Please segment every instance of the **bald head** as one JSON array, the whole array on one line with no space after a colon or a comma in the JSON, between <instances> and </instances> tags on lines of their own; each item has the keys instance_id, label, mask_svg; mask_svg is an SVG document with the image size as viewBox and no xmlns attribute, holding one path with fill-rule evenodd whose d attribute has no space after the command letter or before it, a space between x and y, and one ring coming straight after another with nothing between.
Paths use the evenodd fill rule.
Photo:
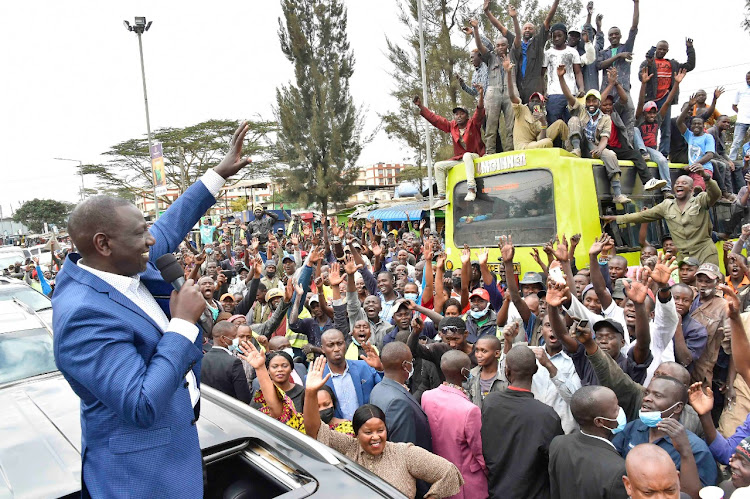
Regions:
<instances>
[{"instance_id":1,"label":"bald head","mask_svg":"<svg viewBox=\"0 0 750 499\"><path fill-rule=\"evenodd\" d=\"M380 355L383 366L385 371L398 371L402 370L402 365L404 361L412 361L412 354L408 346L404 343L398 341L394 341L384 346Z\"/></svg>"},{"instance_id":2,"label":"bald head","mask_svg":"<svg viewBox=\"0 0 750 499\"><path fill-rule=\"evenodd\" d=\"M212 336L215 341L222 336L227 336L232 338L236 335L237 329L237 325L231 322L225 320L216 323L212 329Z\"/></svg>"},{"instance_id":3,"label":"bald head","mask_svg":"<svg viewBox=\"0 0 750 499\"><path fill-rule=\"evenodd\" d=\"M594 418L601 417L608 417L608 411L613 405L617 407L617 399L615 393L607 387L595 385L581 387L574 393L570 403L570 409L573 416L576 421L582 428L592 426Z\"/></svg>"},{"instance_id":4,"label":"bald head","mask_svg":"<svg viewBox=\"0 0 750 499\"><path fill-rule=\"evenodd\" d=\"M506 357L506 373L507 377L511 382L511 384L524 383L530 384L533 376L537 371L536 358L532 350L528 347L524 345L520 345L515 347L511 348Z\"/></svg>"},{"instance_id":5,"label":"bald head","mask_svg":"<svg viewBox=\"0 0 750 499\"><path fill-rule=\"evenodd\" d=\"M654 373L654 377L665 376L674 378L687 387L690 383L691 379L690 374L686 368L677 362L668 361L660 364Z\"/></svg>"},{"instance_id":6,"label":"bald head","mask_svg":"<svg viewBox=\"0 0 750 499\"><path fill-rule=\"evenodd\" d=\"M124 206L137 210L130 202L124 199L110 196L98 195L89 198L77 205L69 217L68 230L71 239L81 255L85 258L94 252L94 236L98 233L110 234L120 227L118 213Z\"/></svg>"},{"instance_id":7,"label":"bald head","mask_svg":"<svg viewBox=\"0 0 750 499\"><path fill-rule=\"evenodd\" d=\"M463 372L471 369L471 361L468 355L461 351L457 350L449 350L441 357L440 368L448 382L457 385L461 385L464 380Z\"/></svg>"},{"instance_id":8,"label":"bald head","mask_svg":"<svg viewBox=\"0 0 750 499\"><path fill-rule=\"evenodd\" d=\"M286 337L282 336L274 336L269 340L268 345L269 350L273 351L282 350L291 346L289 341Z\"/></svg>"},{"instance_id":9,"label":"bald head","mask_svg":"<svg viewBox=\"0 0 750 499\"><path fill-rule=\"evenodd\" d=\"M679 474L669 454L663 449L651 443L646 443L635 446L628 454L626 460L626 468L627 476L622 477L628 496L635 498L646 497L646 494L662 494L658 497L680 498L680 491Z\"/></svg>"},{"instance_id":10,"label":"bald head","mask_svg":"<svg viewBox=\"0 0 750 499\"><path fill-rule=\"evenodd\" d=\"M321 335L321 342L323 342L329 340L333 340L341 338L342 338L343 340L344 336L342 332L336 329L330 329L326 331Z\"/></svg>"}]
</instances>

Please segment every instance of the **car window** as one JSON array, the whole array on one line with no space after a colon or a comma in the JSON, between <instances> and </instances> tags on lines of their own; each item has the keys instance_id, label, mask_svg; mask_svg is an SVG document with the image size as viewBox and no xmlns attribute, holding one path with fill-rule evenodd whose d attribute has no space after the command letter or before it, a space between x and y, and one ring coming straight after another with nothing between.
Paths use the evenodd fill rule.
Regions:
<instances>
[{"instance_id":1,"label":"car window","mask_svg":"<svg viewBox=\"0 0 750 499\"><path fill-rule=\"evenodd\" d=\"M0 384L16 381L57 370L54 358L52 337L46 329L40 328L0 334Z\"/></svg>"},{"instance_id":2,"label":"car window","mask_svg":"<svg viewBox=\"0 0 750 499\"><path fill-rule=\"evenodd\" d=\"M0 269L6 269L17 262L21 262L22 264L26 261L26 257L24 256L22 252L0 252Z\"/></svg>"},{"instance_id":3,"label":"car window","mask_svg":"<svg viewBox=\"0 0 750 499\"><path fill-rule=\"evenodd\" d=\"M8 301L14 298L30 307L36 312L51 308L51 300L47 297L31 288L17 285L7 286L0 285L0 301Z\"/></svg>"},{"instance_id":4,"label":"car window","mask_svg":"<svg viewBox=\"0 0 750 499\"><path fill-rule=\"evenodd\" d=\"M549 241L556 234L556 223L553 190L553 176L548 170L537 169L504 173L477 178L477 192L476 201L465 203L464 198L467 192L467 183L464 181L457 184L453 193L453 203L454 245L460 248L465 244L474 247L487 247L496 246L501 235L512 235L514 245L542 245Z\"/></svg>"}]
</instances>

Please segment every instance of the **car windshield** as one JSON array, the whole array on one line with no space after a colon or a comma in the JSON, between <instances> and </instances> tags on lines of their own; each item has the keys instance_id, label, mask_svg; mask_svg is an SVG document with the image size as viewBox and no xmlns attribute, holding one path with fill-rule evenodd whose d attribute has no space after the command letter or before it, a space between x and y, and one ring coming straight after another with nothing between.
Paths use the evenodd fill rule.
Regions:
<instances>
[{"instance_id":1,"label":"car windshield","mask_svg":"<svg viewBox=\"0 0 750 499\"><path fill-rule=\"evenodd\" d=\"M20 252L2 252L0 255L0 269L6 269L17 262L19 262L23 264L26 260L25 256Z\"/></svg>"},{"instance_id":2,"label":"car windshield","mask_svg":"<svg viewBox=\"0 0 750 499\"><path fill-rule=\"evenodd\" d=\"M472 202L463 201L467 191L467 182L461 182L456 185L453 195L454 244L459 248L466 244L473 247L485 247L496 246L502 235L511 235L515 245L542 245L550 240L556 233L555 211L553 195L553 175L547 170L538 169L503 173L490 176L477 178L477 193L476 200Z\"/></svg>"},{"instance_id":3,"label":"car windshield","mask_svg":"<svg viewBox=\"0 0 750 499\"><path fill-rule=\"evenodd\" d=\"M57 370L54 358L52 337L46 329L39 328L27 330L0 334L0 384L7 383L55 371Z\"/></svg>"},{"instance_id":4,"label":"car windshield","mask_svg":"<svg viewBox=\"0 0 750 499\"><path fill-rule=\"evenodd\" d=\"M37 312L51 308L51 299L29 287L17 285L10 285L6 286L0 285L0 301L7 301L15 298L19 301L27 305Z\"/></svg>"}]
</instances>

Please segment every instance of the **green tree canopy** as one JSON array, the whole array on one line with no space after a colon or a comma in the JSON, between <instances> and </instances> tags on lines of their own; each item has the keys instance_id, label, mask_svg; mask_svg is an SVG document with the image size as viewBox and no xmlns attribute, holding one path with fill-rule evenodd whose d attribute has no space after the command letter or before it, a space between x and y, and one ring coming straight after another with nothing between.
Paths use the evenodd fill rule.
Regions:
<instances>
[{"instance_id":1,"label":"green tree canopy","mask_svg":"<svg viewBox=\"0 0 750 499\"><path fill-rule=\"evenodd\" d=\"M450 117L455 106L463 106L471 111L475 106L475 99L462 91L456 76L461 75L467 83L471 81L470 51L475 47L473 38L461 32L471 18L478 18L481 24L480 33L493 40L498 32L489 22L483 13L481 4L476 8L469 8L467 0L452 1L446 0L423 0L424 35L428 106L431 110L440 115ZM398 108L381 116L388 136L401 142L413 151L415 165L426 165L424 126L430 126L418 113L411 100L416 95L422 96L417 0L399 0L399 19L407 34L402 42L387 37L387 55L392 67L390 74L395 82L391 94L398 102ZM507 13L509 5L515 5L519 13L519 22L541 24L549 11L551 0L541 7L539 0L490 0L490 11L506 26L512 30L513 25ZM581 0L561 0L553 22L563 22L570 25L585 14ZM433 159L440 160L453 156L449 135L438 132L431 135Z\"/></svg>"},{"instance_id":2,"label":"green tree canopy","mask_svg":"<svg viewBox=\"0 0 750 499\"><path fill-rule=\"evenodd\" d=\"M13 219L16 222L22 223L28 227L32 232L39 233L44 230L44 223L53 224L60 226L64 226L67 217L73 209L75 205L70 203L49 199L35 199L25 202L19 209L14 212Z\"/></svg>"},{"instance_id":3,"label":"green tree canopy","mask_svg":"<svg viewBox=\"0 0 750 499\"><path fill-rule=\"evenodd\" d=\"M355 189L353 184L358 175L356 163L365 141L362 137L363 117L354 104L350 92L349 81L354 69L354 58L346 35L347 13L341 0L281 0L283 19L279 19L279 37L282 51L294 68L293 83L277 88L275 114L279 125L275 150L277 160L283 165L272 170L272 175L283 187L286 194L302 206L318 205L323 213L327 216L329 203L343 202Z\"/></svg>"},{"instance_id":4,"label":"green tree canopy","mask_svg":"<svg viewBox=\"0 0 750 499\"><path fill-rule=\"evenodd\" d=\"M238 121L228 120L209 120L204 122L182 128L163 128L153 132L153 140L162 142L166 175L168 185L180 187L180 193L196 181L208 169L213 167L221 161L228 150L230 140L238 125ZM110 158L105 164L83 165L83 174L97 176L101 193L134 199L144 191L150 192L152 187L152 174L147 137L139 137L116 144L103 154ZM268 144L266 138L267 134L275 129L275 123L267 121L249 121L250 129L245 139L244 154L255 158L252 168L243 169L234 181L261 175L267 171ZM180 150L184 156L185 172L185 182L183 187L180 164L181 158ZM169 198L159 198L170 204Z\"/></svg>"}]
</instances>

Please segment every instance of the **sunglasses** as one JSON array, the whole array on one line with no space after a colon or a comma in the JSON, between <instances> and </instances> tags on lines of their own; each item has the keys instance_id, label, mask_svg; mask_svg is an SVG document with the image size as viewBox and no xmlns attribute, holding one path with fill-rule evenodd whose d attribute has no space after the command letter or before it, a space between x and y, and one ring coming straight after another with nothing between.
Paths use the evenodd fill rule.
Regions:
<instances>
[{"instance_id":1,"label":"sunglasses","mask_svg":"<svg viewBox=\"0 0 750 499\"><path fill-rule=\"evenodd\" d=\"M459 328L456 326L445 326L441 328L441 332L446 333L455 333L459 332Z\"/></svg>"}]
</instances>

